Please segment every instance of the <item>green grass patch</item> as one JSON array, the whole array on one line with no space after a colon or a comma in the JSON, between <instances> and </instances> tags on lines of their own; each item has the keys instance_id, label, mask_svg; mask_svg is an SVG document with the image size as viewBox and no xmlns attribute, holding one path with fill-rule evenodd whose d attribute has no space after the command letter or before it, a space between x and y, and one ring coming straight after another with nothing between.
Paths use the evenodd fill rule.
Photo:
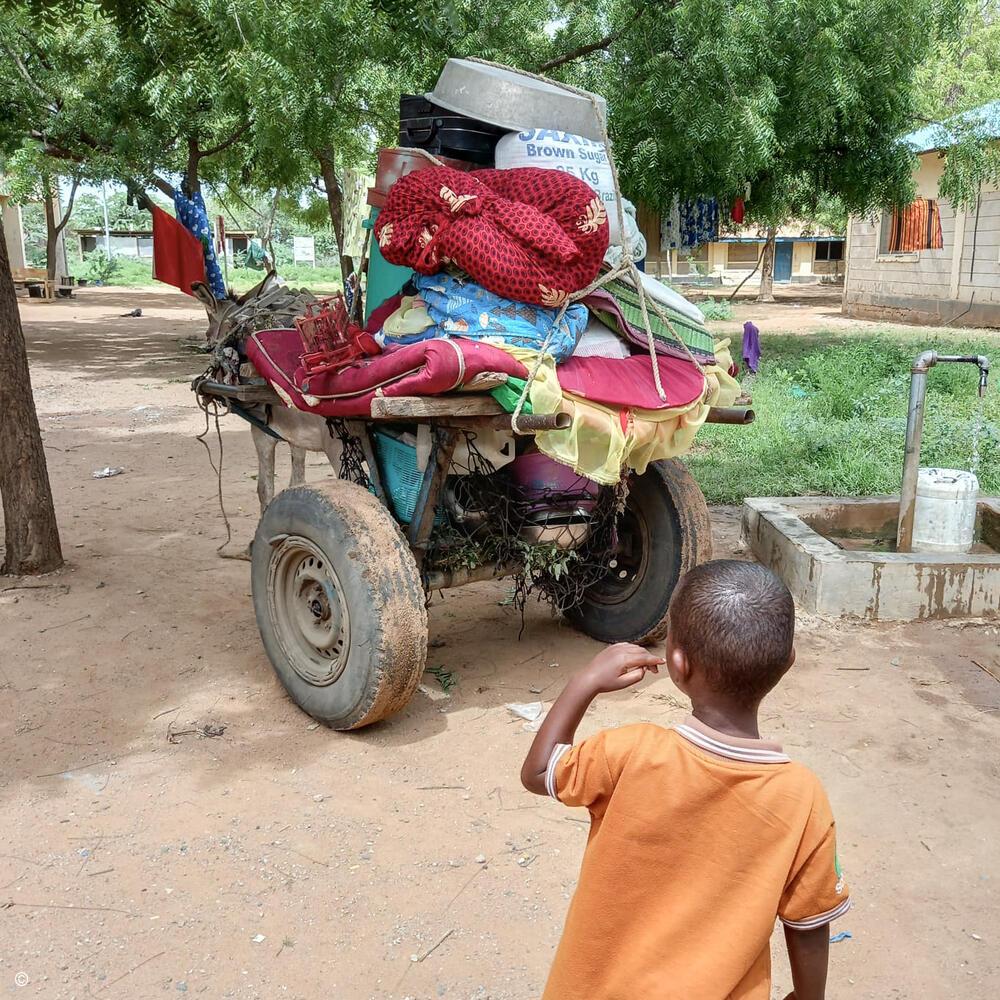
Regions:
<instances>
[{"instance_id":1,"label":"green grass patch","mask_svg":"<svg viewBox=\"0 0 1000 1000\"><path fill-rule=\"evenodd\" d=\"M342 287L340 267L334 266L287 265L279 268L278 274L288 284L295 287L304 287L318 293L331 293ZM140 259L125 257L114 257L112 270L103 284L129 288L150 287L166 287L152 277L152 262L148 259ZM238 293L245 292L263 279L264 272L252 269L230 267L227 286L232 288ZM74 264L70 269L74 276L87 278L93 283L95 273L94 266L88 262Z\"/></svg>"},{"instance_id":2,"label":"green grass patch","mask_svg":"<svg viewBox=\"0 0 1000 1000\"><path fill-rule=\"evenodd\" d=\"M90 284L100 284L124 287L143 287L155 284L151 271L152 265L150 260L125 257L113 257L109 263L102 250L89 253L84 261L77 261L70 264L70 271L73 276L86 279Z\"/></svg>"},{"instance_id":3,"label":"green grass patch","mask_svg":"<svg viewBox=\"0 0 1000 1000\"><path fill-rule=\"evenodd\" d=\"M952 330L884 331L868 334L762 335L763 358L760 372L749 385L757 418L749 427L705 425L686 459L710 503L737 503L749 496L792 496L812 494L854 496L898 492L902 466L910 369L913 357L925 348L951 354L986 354L1000 377L1000 337L971 337ZM1000 392L994 378L981 405L977 393L978 371L971 365L939 365L929 375L921 458L921 464L967 469L973 465L975 427L981 412L978 475L983 493L1000 494ZM739 356L739 345L734 343L733 356Z\"/></svg>"},{"instance_id":4,"label":"green grass patch","mask_svg":"<svg viewBox=\"0 0 1000 1000\"><path fill-rule=\"evenodd\" d=\"M288 284L295 287L304 287L315 292L332 292L342 288L341 272L339 266L313 266L300 264L278 266L278 274ZM261 272L244 269L236 269L230 268L230 280L239 291L248 288L260 281L263 276Z\"/></svg>"},{"instance_id":5,"label":"green grass patch","mask_svg":"<svg viewBox=\"0 0 1000 1000\"><path fill-rule=\"evenodd\" d=\"M733 310L731 302L727 299L715 299L710 297L696 303L707 321L724 321L732 319L733 315Z\"/></svg>"}]
</instances>

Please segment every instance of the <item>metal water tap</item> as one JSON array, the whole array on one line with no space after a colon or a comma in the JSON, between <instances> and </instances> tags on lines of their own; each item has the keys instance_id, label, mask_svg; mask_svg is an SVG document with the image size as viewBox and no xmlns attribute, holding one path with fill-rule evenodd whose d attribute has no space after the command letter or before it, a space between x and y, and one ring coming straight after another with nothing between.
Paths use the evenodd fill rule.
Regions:
<instances>
[{"instance_id":1,"label":"metal water tap","mask_svg":"<svg viewBox=\"0 0 1000 1000\"><path fill-rule=\"evenodd\" d=\"M897 534L897 552L911 552L923 419L927 377L930 368L939 363L967 363L977 365L979 370L978 394L981 398L987 389L990 362L987 357L980 355L941 355L931 349L917 356L912 365L905 448Z\"/></svg>"},{"instance_id":2,"label":"metal water tap","mask_svg":"<svg viewBox=\"0 0 1000 1000\"><path fill-rule=\"evenodd\" d=\"M983 396L987 387L990 365L989 359L982 355L940 355L935 351L925 351L916 358L910 371L915 374L926 374L930 367L942 363L966 363L978 365L979 370L979 395Z\"/></svg>"}]
</instances>

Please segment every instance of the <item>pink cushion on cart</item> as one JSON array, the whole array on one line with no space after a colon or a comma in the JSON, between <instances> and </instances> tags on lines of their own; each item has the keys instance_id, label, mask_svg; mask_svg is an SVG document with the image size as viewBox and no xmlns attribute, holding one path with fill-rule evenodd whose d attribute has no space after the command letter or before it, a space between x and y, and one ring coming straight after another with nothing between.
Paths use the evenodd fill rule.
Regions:
<instances>
[{"instance_id":1,"label":"pink cushion on cart","mask_svg":"<svg viewBox=\"0 0 1000 1000\"><path fill-rule=\"evenodd\" d=\"M268 330L255 333L246 341L246 353L258 372L287 400L298 409L324 416L369 416L372 400L379 391L386 396L428 396L445 394L457 390L485 372L497 372L521 378L528 376L525 367L508 353L488 344L459 339L425 341L391 350L377 356L359 361L340 372L306 376L300 365L301 343L296 330Z\"/></svg>"},{"instance_id":2,"label":"pink cushion on cart","mask_svg":"<svg viewBox=\"0 0 1000 1000\"><path fill-rule=\"evenodd\" d=\"M690 361L662 355L657 357L661 381L667 400L661 400L656 389L651 361L648 355L634 355L626 359L590 357L572 357L558 367L557 372L562 391L614 408L639 408L657 410L688 405L703 393L706 381L700 370Z\"/></svg>"}]
</instances>

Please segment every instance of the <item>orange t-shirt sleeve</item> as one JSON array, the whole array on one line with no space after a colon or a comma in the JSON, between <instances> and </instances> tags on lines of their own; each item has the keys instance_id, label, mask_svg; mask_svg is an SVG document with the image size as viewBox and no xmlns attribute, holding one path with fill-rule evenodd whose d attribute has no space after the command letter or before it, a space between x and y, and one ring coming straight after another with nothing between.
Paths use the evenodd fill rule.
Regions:
<instances>
[{"instance_id":1,"label":"orange t-shirt sleeve","mask_svg":"<svg viewBox=\"0 0 1000 1000\"><path fill-rule=\"evenodd\" d=\"M851 904L849 892L837 857L835 823L826 795L817 783L813 806L791 871L780 901L778 915L786 926L802 930L809 930L826 924L847 912Z\"/></svg>"},{"instance_id":2,"label":"orange t-shirt sleeve","mask_svg":"<svg viewBox=\"0 0 1000 1000\"><path fill-rule=\"evenodd\" d=\"M586 807L593 812L601 813L612 793L635 742L635 727L630 726L619 729L602 731L567 750L555 766L554 775L555 797L565 805Z\"/></svg>"}]
</instances>

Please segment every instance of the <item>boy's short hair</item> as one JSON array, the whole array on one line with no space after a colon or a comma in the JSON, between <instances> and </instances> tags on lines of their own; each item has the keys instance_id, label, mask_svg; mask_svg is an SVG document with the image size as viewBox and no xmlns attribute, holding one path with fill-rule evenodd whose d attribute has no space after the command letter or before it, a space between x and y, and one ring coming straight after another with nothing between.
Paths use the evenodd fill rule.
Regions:
<instances>
[{"instance_id":1,"label":"boy's short hair","mask_svg":"<svg viewBox=\"0 0 1000 1000\"><path fill-rule=\"evenodd\" d=\"M681 579L672 596L669 611L669 629L671 641L683 650L689 662L703 673L712 689L748 704L757 702L777 684L789 664L794 636L795 605L788 589L770 570L756 563L733 560L717 560L705 563L691 570Z\"/></svg>"}]
</instances>

